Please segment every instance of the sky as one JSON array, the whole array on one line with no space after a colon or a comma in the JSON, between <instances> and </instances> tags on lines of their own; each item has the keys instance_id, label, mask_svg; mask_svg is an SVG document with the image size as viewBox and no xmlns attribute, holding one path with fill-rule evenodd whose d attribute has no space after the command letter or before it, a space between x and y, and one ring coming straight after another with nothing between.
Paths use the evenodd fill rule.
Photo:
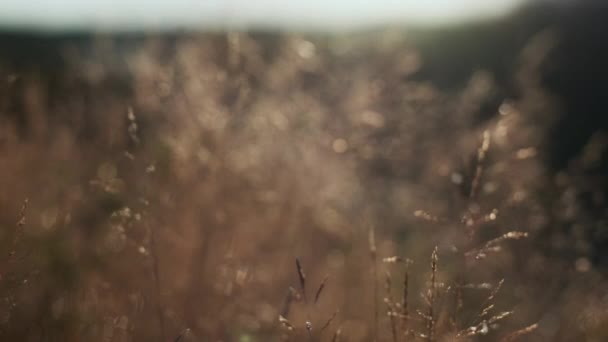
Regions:
<instances>
[{"instance_id":1,"label":"sky","mask_svg":"<svg viewBox=\"0 0 608 342\"><path fill-rule=\"evenodd\" d=\"M42 30L130 30L153 29L162 30L180 28L202 29L217 28L252 28L259 27L281 29L347 29L380 24L431 25L450 23L493 16L499 16L509 12L524 0L253 0L44 0L36 1L20 0L0 0L0 27L23 28Z\"/></svg>"}]
</instances>

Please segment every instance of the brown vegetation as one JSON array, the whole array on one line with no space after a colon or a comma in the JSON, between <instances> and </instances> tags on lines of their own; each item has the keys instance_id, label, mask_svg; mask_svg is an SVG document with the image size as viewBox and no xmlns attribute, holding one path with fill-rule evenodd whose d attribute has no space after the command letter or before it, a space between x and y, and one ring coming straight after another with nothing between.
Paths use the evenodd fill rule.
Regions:
<instances>
[{"instance_id":1,"label":"brown vegetation","mask_svg":"<svg viewBox=\"0 0 608 342\"><path fill-rule=\"evenodd\" d=\"M62 44L60 65L22 67L0 60L0 238L6 256L0 270L0 337L8 341L337 341L546 341L601 340L607 336L605 279L590 261L591 250L584 235L572 240L551 226L566 221L574 225L601 224L587 218L575 194L585 181L571 170L552 175L542 162L547 133L556 117L556 103L540 84L539 69L553 39L549 31L530 38L523 52L516 51L513 81L519 96L507 97L489 70L476 70L458 90L441 90L429 81L414 78L426 61L402 32L388 31L376 34L326 37L232 33L136 40L100 38L89 45ZM593 163L606 139L597 138L580 163ZM563 244L578 246L573 254L555 256ZM498 97L496 108L487 112Z\"/></svg>"}]
</instances>

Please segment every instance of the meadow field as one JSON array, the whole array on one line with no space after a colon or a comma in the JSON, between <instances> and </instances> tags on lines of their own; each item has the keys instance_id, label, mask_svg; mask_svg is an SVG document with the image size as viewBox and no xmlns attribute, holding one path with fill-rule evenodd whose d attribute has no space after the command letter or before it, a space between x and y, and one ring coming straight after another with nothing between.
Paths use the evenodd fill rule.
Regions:
<instances>
[{"instance_id":1,"label":"meadow field","mask_svg":"<svg viewBox=\"0 0 608 342\"><path fill-rule=\"evenodd\" d=\"M604 341L608 339L608 218L607 203L608 139L605 97L607 85L604 11L548 11L533 8L505 18L456 27L420 30L389 27L335 34L261 31L43 35L19 32L0 32L0 341L201 341L220 342L317 341Z\"/></svg>"}]
</instances>

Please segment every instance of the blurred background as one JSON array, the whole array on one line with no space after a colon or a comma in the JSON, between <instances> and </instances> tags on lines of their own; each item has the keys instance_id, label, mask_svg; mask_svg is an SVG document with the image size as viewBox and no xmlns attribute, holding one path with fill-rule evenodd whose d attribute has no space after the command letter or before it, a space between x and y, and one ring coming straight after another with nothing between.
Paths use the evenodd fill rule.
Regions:
<instances>
[{"instance_id":1,"label":"blurred background","mask_svg":"<svg viewBox=\"0 0 608 342\"><path fill-rule=\"evenodd\" d=\"M0 340L13 341L479 341L604 341L608 339L608 202L608 118L605 101L608 90L608 6L599 1L315 1L124 1L118 5L99 1L54 0L41 3L5 0L0 5Z\"/></svg>"}]
</instances>

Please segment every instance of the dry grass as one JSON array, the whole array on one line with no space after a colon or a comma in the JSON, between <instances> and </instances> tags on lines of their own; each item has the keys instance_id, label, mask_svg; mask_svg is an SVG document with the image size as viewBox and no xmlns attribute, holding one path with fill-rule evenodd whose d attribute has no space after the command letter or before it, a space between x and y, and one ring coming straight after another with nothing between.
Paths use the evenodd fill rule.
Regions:
<instances>
[{"instance_id":1,"label":"dry grass","mask_svg":"<svg viewBox=\"0 0 608 342\"><path fill-rule=\"evenodd\" d=\"M488 70L475 70L458 90L442 89L416 75L427 61L401 32L388 31L369 35L324 37L239 33L132 40L101 38L84 47L74 43L61 46L61 67L57 72L7 64L0 58L0 109L0 223L4 229L0 241L13 262L2 270L0 340L114 341L408 341L589 340L605 337L604 276L593 267L583 235L575 243L574 261L555 256L553 246L570 240L551 229L553 224L583 225L600 224L586 216L575 194L583 185L574 170L551 178L543 163L543 143L550 126L554 102L538 82L539 54L518 54L514 83L519 95L509 98ZM542 51L545 40L534 37L526 51Z\"/></svg>"}]
</instances>

